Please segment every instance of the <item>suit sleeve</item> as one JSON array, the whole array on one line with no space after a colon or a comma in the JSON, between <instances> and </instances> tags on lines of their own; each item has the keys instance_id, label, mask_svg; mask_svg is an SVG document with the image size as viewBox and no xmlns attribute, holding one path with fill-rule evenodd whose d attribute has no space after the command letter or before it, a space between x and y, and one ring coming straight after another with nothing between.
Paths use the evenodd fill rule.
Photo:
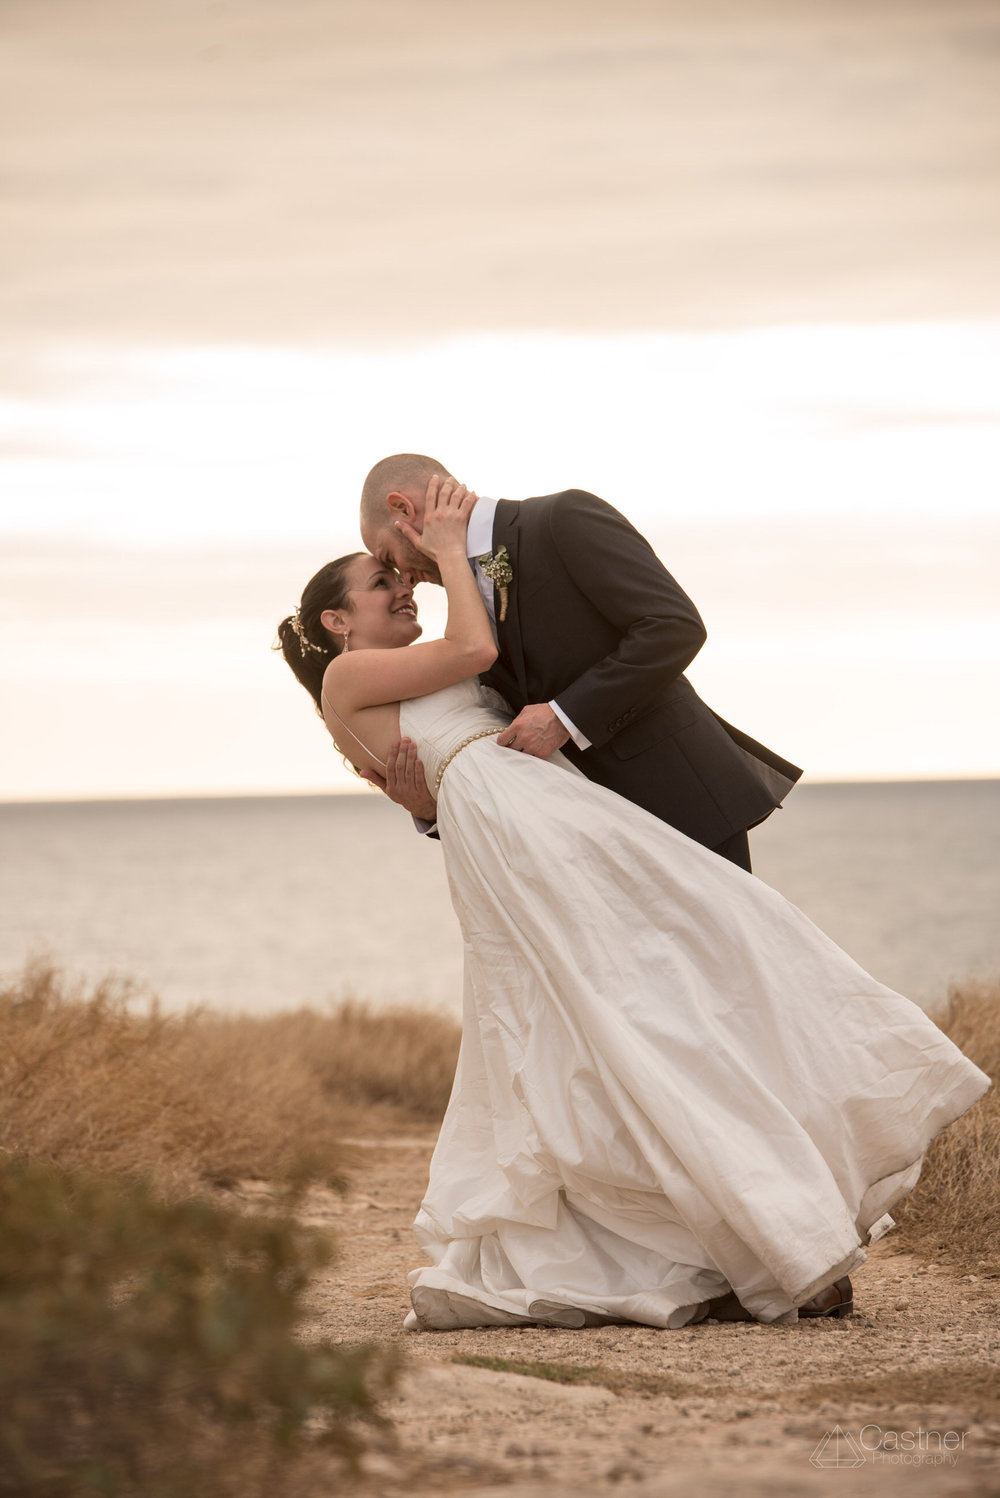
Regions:
<instances>
[{"instance_id":1,"label":"suit sleeve","mask_svg":"<svg viewBox=\"0 0 1000 1498\"><path fill-rule=\"evenodd\" d=\"M649 544L619 512L595 496L579 491L567 491L550 510L551 540L574 586L606 620L619 638L617 645L556 695L558 705L596 747L604 745L685 671L706 639L706 629L695 606L658 559Z\"/></svg>"}]
</instances>

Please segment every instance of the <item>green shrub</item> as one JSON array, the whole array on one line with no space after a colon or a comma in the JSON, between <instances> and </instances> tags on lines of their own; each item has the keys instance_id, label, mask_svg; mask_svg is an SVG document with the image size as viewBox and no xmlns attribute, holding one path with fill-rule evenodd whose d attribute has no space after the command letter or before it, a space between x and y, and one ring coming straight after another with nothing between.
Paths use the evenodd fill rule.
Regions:
<instances>
[{"instance_id":1,"label":"green shrub","mask_svg":"<svg viewBox=\"0 0 1000 1498\"><path fill-rule=\"evenodd\" d=\"M125 1495L147 1498L296 1493L314 1490L299 1462L322 1449L352 1460L365 1423L380 1423L376 1401L392 1384L396 1367L391 1355L371 1347L348 1348L297 1341L304 1287L331 1255L327 1241L284 1215L247 1217L200 1199L164 1201L142 1182L62 1172L50 1166L8 1157L0 1170L0 1494L72 1498Z\"/></svg>"}]
</instances>

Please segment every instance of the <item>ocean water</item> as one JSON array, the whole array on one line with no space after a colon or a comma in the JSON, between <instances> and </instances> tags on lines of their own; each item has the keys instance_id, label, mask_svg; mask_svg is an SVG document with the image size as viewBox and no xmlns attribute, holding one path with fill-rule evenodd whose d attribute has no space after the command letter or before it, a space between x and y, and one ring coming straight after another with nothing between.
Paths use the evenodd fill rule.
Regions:
<instances>
[{"instance_id":1,"label":"ocean water","mask_svg":"<svg viewBox=\"0 0 1000 1498\"><path fill-rule=\"evenodd\" d=\"M174 1009L199 1004L232 1011L259 1012L357 997L381 1007L400 1002L460 1012L461 941L449 898L440 845L415 835L407 818L376 793L356 795L19 804L0 805L0 972L8 976L32 955L50 955L75 976L96 979L115 971ZM799 906L878 979L933 1010L951 981L974 972L1000 975L1000 780L804 785L751 837L756 872Z\"/></svg>"}]
</instances>

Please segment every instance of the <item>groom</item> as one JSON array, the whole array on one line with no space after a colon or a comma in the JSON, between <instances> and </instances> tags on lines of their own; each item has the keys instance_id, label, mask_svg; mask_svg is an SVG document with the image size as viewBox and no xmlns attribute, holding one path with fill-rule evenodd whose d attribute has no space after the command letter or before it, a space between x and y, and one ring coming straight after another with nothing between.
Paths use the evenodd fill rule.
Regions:
<instances>
[{"instance_id":1,"label":"groom","mask_svg":"<svg viewBox=\"0 0 1000 1498\"><path fill-rule=\"evenodd\" d=\"M510 749L544 758L560 748L589 778L620 793L705 846L750 870L747 830L768 817L803 772L722 720L700 699L683 674L707 636L697 610L642 537L620 513L590 493L570 490L523 501L478 499L469 524L468 555L495 628L500 655L483 680L501 693L518 715L497 741ZM361 534L368 550L411 582L441 582L435 563L418 549L428 486L451 476L441 463L420 454L397 454L377 462L365 481L361 502ZM434 818L418 761L393 755L384 790L417 817Z\"/></svg>"}]
</instances>

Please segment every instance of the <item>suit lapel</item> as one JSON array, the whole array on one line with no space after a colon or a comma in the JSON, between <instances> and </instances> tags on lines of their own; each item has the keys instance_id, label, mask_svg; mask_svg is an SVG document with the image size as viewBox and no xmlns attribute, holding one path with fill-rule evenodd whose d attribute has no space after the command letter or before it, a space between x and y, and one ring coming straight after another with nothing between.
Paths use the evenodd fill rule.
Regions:
<instances>
[{"instance_id":1,"label":"suit lapel","mask_svg":"<svg viewBox=\"0 0 1000 1498\"><path fill-rule=\"evenodd\" d=\"M500 609L499 590L494 587L494 594L500 661L505 664L516 679L524 702L528 701L527 677L521 633L518 603L518 555L520 507L518 502L500 499L496 507L493 530L493 554L502 545L506 546L513 578L508 590L507 618L502 624L499 619Z\"/></svg>"}]
</instances>

